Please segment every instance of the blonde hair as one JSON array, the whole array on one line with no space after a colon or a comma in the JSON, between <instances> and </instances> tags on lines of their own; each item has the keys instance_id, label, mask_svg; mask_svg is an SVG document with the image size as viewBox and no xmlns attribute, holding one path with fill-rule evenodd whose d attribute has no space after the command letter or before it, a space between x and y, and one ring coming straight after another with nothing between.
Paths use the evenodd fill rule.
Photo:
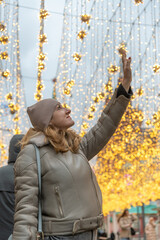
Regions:
<instances>
[{"instance_id":1,"label":"blonde hair","mask_svg":"<svg viewBox=\"0 0 160 240\"><path fill-rule=\"evenodd\" d=\"M63 130L57 129L57 128L52 126L48 126L43 132L46 137L46 141L48 140L54 148L57 153L60 152L65 152L70 151L74 153L77 153L79 149L79 145L81 140L81 138L75 131L71 129ZM26 134L21 141L21 144L22 148L29 143L30 139L37 136L41 132L34 129L35 128L30 128Z\"/></svg>"}]
</instances>

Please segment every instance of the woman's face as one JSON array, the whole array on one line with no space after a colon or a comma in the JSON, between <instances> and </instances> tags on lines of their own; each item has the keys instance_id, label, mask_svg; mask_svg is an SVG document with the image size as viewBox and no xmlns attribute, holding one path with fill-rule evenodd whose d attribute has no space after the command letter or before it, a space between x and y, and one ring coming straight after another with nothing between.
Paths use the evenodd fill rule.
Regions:
<instances>
[{"instance_id":1,"label":"woman's face","mask_svg":"<svg viewBox=\"0 0 160 240\"><path fill-rule=\"evenodd\" d=\"M125 215L128 216L129 216L129 212L130 211L126 210Z\"/></svg>"},{"instance_id":2,"label":"woman's face","mask_svg":"<svg viewBox=\"0 0 160 240\"><path fill-rule=\"evenodd\" d=\"M58 129L65 130L69 128L74 125L74 122L70 116L71 110L67 108L62 107L62 106L59 102L56 107L56 109L53 113L52 119L51 120L50 125L57 127Z\"/></svg>"}]
</instances>

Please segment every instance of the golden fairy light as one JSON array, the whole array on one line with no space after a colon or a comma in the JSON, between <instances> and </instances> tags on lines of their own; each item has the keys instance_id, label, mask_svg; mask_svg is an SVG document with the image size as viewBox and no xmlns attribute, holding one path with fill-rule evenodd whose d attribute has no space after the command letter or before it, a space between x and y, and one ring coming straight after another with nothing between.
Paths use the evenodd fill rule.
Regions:
<instances>
[{"instance_id":1,"label":"golden fairy light","mask_svg":"<svg viewBox=\"0 0 160 240\"><path fill-rule=\"evenodd\" d=\"M96 108L93 104L89 109L90 112L95 112L96 110Z\"/></svg>"},{"instance_id":2,"label":"golden fairy light","mask_svg":"<svg viewBox=\"0 0 160 240\"><path fill-rule=\"evenodd\" d=\"M111 64L110 67L107 68L107 69L109 73L109 74L113 74L117 73L120 69L118 66L114 65Z\"/></svg>"},{"instance_id":3,"label":"golden fairy light","mask_svg":"<svg viewBox=\"0 0 160 240\"><path fill-rule=\"evenodd\" d=\"M5 97L8 101L12 100L13 98L12 93L8 93Z\"/></svg>"},{"instance_id":4,"label":"golden fairy light","mask_svg":"<svg viewBox=\"0 0 160 240\"><path fill-rule=\"evenodd\" d=\"M43 61L39 61L38 63L38 67L39 71L41 71L45 69L45 63Z\"/></svg>"},{"instance_id":5,"label":"golden fairy light","mask_svg":"<svg viewBox=\"0 0 160 240\"><path fill-rule=\"evenodd\" d=\"M40 19L46 19L46 18L49 14L47 10L44 9L40 9Z\"/></svg>"},{"instance_id":6,"label":"golden fairy light","mask_svg":"<svg viewBox=\"0 0 160 240\"><path fill-rule=\"evenodd\" d=\"M73 80L71 80L67 82L67 86L71 88L72 87L74 86L75 82L75 80L71 79Z\"/></svg>"},{"instance_id":7,"label":"golden fairy light","mask_svg":"<svg viewBox=\"0 0 160 240\"><path fill-rule=\"evenodd\" d=\"M87 23L88 26L91 16L90 15L84 14L85 15L81 15L81 21Z\"/></svg>"},{"instance_id":8,"label":"golden fairy light","mask_svg":"<svg viewBox=\"0 0 160 240\"><path fill-rule=\"evenodd\" d=\"M40 61L42 61L46 59L46 55L44 53L40 53L38 57Z\"/></svg>"},{"instance_id":9,"label":"golden fairy light","mask_svg":"<svg viewBox=\"0 0 160 240\"><path fill-rule=\"evenodd\" d=\"M1 21L0 24L0 31L3 32L4 31L6 27L5 26Z\"/></svg>"},{"instance_id":10,"label":"golden fairy light","mask_svg":"<svg viewBox=\"0 0 160 240\"><path fill-rule=\"evenodd\" d=\"M3 59L6 60L7 60L9 56L8 57L8 52L6 51L0 53L0 57L3 61Z\"/></svg>"},{"instance_id":11,"label":"golden fairy light","mask_svg":"<svg viewBox=\"0 0 160 240\"><path fill-rule=\"evenodd\" d=\"M83 122L82 127L83 129L87 129L89 126L89 124L85 122Z\"/></svg>"},{"instance_id":12,"label":"golden fairy light","mask_svg":"<svg viewBox=\"0 0 160 240\"><path fill-rule=\"evenodd\" d=\"M7 36L1 36L0 39L0 43L5 44L7 44L9 40L9 37Z\"/></svg>"},{"instance_id":13,"label":"golden fairy light","mask_svg":"<svg viewBox=\"0 0 160 240\"><path fill-rule=\"evenodd\" d=\"M97 97L92 97L93 101L96 103L98 103L100 100L99 96L95 96Z\"/></svg>"},{"instance_id":14,"label":"golden fairy light","mask_svg":"<svg viewBox=\"0 0 160 240\"><path fill-rule=\"evenodd\" d=\"M77 35L79 39L83 40L86 36L86 31L85 30L81 30L78 34L79 35Z\"/></svg>"},{"instance_id":15,"label":"golden fairy light","mask_svg":"<svg viewBox=\"0 0 160 240\"><path fill-rule=\"evenodd\" d=\"M39 37L40 43L42 44L47 42L47 38L46 34L41 34Z\"/></svg>"},{"instance_id":16,"label":"golden fairy light","mask_svg":"<svg viewBox=\"0 0 160 240\"><path fill-rule=\"evenodd\" d=\"M81 54L77 53L74 53L73 57L76 62L77 60L77 62L81 60Z\"/></svg>"},{"instance_id":17,"label":"golden fairy light","mask_svg":"<svg viewBox=\"0 0 160 240\"><path fill-rule=\"evenodd\" d=\"M10 76L10 72L7 68L7 70L2 72L2 76L5 78L9 77Z\"/></svg>"},{"instance_id":18,"label":"golden fairy light","mask_svg":"<svg viewBox=\"0 0 160 240\"><path fill-rule=\"evenodd\" d=\"M160 71L160 65L159 64L155 64L153 67L153 71L156 73L159 73Z\"/></svg>"},{"instance_id":19,"label":"golden fairy light","mask_svg":"<svg viewBox=\"0 0 160 240\"><path fill-rule=\"evenodd\" d=\"M19 127L18 126L15 130L14 128L14 134L21 134L22 131L21 131Z\"/></svg>"},{"instance_id":20,"label":"golden fairy light","mask_svg":"<svg viewBox=\"0 0 160 240\"><path fill-rule=\"evenodd\" d=\"M138 5L143 3L143 0L135 0L135 4Z\"/></svg>"},{"instance_id":21,"label":"golden fairy light","mask_svg":"<svg viewBox=\"0 0 160 240\"><path fill-rule=\"evenodd\" d=\"M15 117L14 117L13 121L16 122L17 122L21 119L17 116Z\"/></svg>"},{"instance_id":22,"label":"golden fairy light","mask_svg":"<svg viewBox=\"0 0 160 240\"><path fill-rule=\"evenodd\" d=\"M42 97L42 93L41 95L40 90L39 92L37 91L38 92L34 94L35 99L38 101L40 101Z\"/></svg>"},{"instance_id":23,"label":"golden fairy light","mask_svg":"<svg viewBox=\"0 0 160 240\"><path fill-rule=\"evenodd\" d=\"M105 96L105 93L104 92L100 92L99 94L98 92L98 96L100 100L103 100Z\"/></svg>"},{"instance_id":24,"label":"golden fairy light","mask_svg":"<svg viewBox=\"0 0 160 240\"><path fill-rule=\"evenodd\" d=\"M139 88L138 90L137 88L137 92L138 96L142 96L144 92L143 88Z\"/></svg>"},{"instance_id":25,"label":"golden fairy light","mask_svg":"<svg viewBox=\"0 0 160 240\"><path fill-rule=\"evenodd\" d=\"M71 89L69 87L65 87L63 90L63 93L66 95L70 95L71 93Z\"/></svg>"},{"instance_id":26,"label":"golden fairy light","mask_svg":"<svg viewBox=\"0 0 160 240\"><path fill-rule=\"evenodd\" d=\"M151 125L151 120L149 119L147 119L146 124L146 125L150 126L148 125Z\"/></svg>"},{"instance_id":27,"label":"golden fairy light","mask_svg":"<svg viewBox=\"0 0 160 240\"><path fill-rule=\"evenodd\" d=\"M87 120L92 120L94 117L95 116L91 113L89 113L87 117L89 119Z\"/></svg>"}]
</instances>

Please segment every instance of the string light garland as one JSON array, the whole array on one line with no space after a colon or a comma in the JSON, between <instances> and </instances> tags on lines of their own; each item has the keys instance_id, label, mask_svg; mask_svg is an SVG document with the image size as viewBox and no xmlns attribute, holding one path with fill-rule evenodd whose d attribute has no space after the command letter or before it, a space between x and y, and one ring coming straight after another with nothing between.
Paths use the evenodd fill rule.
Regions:
<instances>
[{"instance_id":1,"label":"string light garland","mask_svg":"<svg viewBox=\"0 0 160 240\"><path fill-rule=\"evenodd\" d=\"M24 98L24 91L22 82L21 77L20 56L19 41L19 27L18 0L14 0L15 5L11 6L7 5L4 1L0 1L1 5L0 12L1 19L0 24L0 44L1 46L0 59L0 118L0 166L5 165L8 158L8 148L9 142L13 134L18 134L24 132L28 129L29 125L26 113L26 108Z\"/></svg>"},{"instance_id":2,"label":"string light garland","mask_svg":"<svg viewBox=\"0 0 160 240\"><path fill-rule=\"evenodd\" d=\"M47 44L47 36L44 32L44 21L49 15L48 11L45 8L45 1L43 0L41 0L40 9L39 17L40 21L40 25L39 42L39 48L38 65L37 83L36 88L36 93L34 94L35 100L40 101L42 98L42 92L44 89L44 85L42 81L42 71L45 70L45 65L46 55L43 51L43 46L46 42Z\"/></svg>"}]
</instances>

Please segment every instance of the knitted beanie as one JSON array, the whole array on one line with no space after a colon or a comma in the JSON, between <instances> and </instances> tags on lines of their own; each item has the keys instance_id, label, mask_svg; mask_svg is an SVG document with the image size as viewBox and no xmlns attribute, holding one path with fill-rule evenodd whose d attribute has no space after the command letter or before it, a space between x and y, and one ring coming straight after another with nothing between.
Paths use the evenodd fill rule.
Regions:
<instances>
[{"instance_id":1,"label":"knitted beanie","mask_svg":"<svg viewBox=\"0 0 160 240\"><path fill-rule=\"evenodd\" d=\"M44 131L48 126L50 122L54 111L55 111L56 107L59 102L57 100L53 99L49 98L51 99L46 99L42 100L31 106L27 108L27 112L29 116L31 122L33 126L36 130Z\"/></svg>"}]
</instances>

